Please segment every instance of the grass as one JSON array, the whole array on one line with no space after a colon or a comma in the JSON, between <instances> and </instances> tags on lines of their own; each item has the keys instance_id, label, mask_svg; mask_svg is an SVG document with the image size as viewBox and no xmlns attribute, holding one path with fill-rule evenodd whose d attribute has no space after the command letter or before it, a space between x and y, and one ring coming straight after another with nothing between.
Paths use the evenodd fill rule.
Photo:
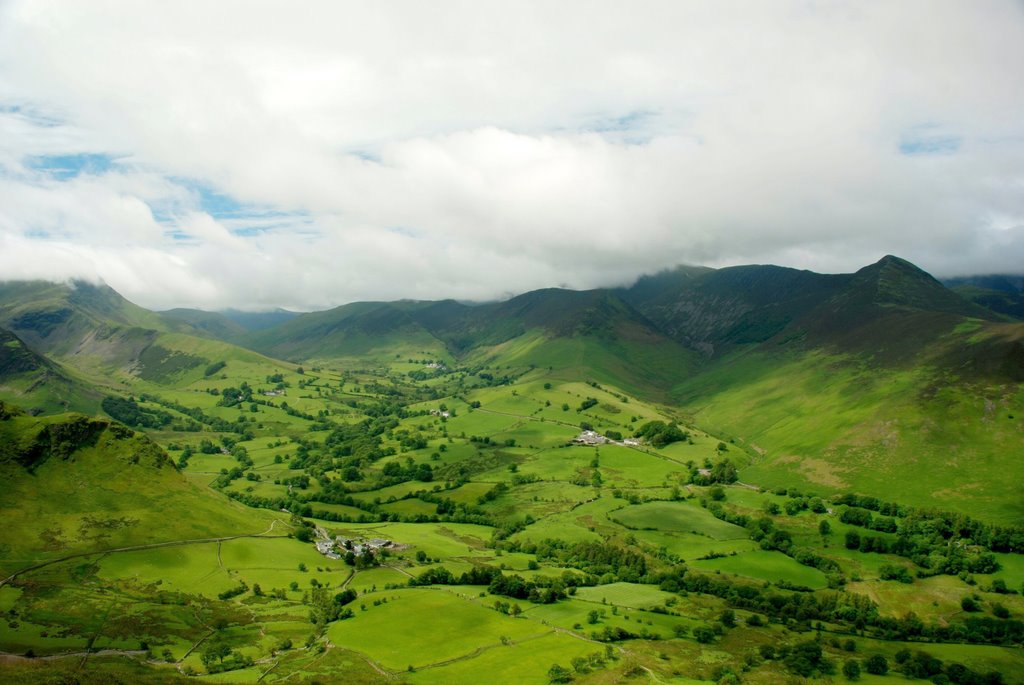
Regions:
<instances>
[{"instance_id":1,"label":"grass","mask_svg":"<svg viewBox=\"0 0 1024 685\"><path fill-rule=\"evenodd\" d=\"M621 509L609 515L613 520L632 528L694 533L707 536L717 540L745 539L749 536L743 528L718 519L702 508L687 502L651 502Z\"/></svg>"},{"instance_id":2,"label":"grass","mask_svg":"<svg viewBox=\"0 0 1024 685\"><path fill-rule=\"evenodd\" d=\"M663 605L668 601L676 598L675 594L662 591L651 585L618 582L594 587L585 587L578 590L576 598L581 600L637 609L648 609L654 606Z\"/></svg>"},{"instance_id":3,"label":"grass","mask_svg":"<svg viewBox=\"0 0 1024 685\"><path fill-rule=\"evenodd\" d=\"M715 559L688 562L692 568L707 571L717 571L776 583L782 581L795 585L817 589L827 588L827 577L819 570L799 564L791 558L776 551L755 550Z\"/></svg>"},{"instance_id":4,"label":"grass","mask_svg":"<svg viewBox=\"0 0 1024 685\"><path fill-rule=\"evenodd\" d=\"M443 685L450 683L474 683L485 682L499 674L502 682L513 683L544 683L548 681L547 672L557 662L568 668L572 659L601 651L600 647L562 634L549 632L533 637L512 641L507 645L498 645L474 657L442 667L417 670L404 676L410 683L417 683Z\"/></svg>"},{"instance_id":5,"label":"grass","mask_svg":"<svg viewBox=\"0 0 1024 685\"><path fill-rule=\"evenodd\" d=\"M971 385L936 373L925 366L882 370L857 359L820 353L792 356L753 354L742 355L676 388L676 398L694 413L697 423L719 434L742 436L744 443L760 454L741 474L742 479L771 487L792 486L824 492L849 491L878 494L891 492L894 482L900 485L895 498L906 504L956 510L999 523L1010 523L1024 519L1024 505L1013 485L1024 477L1017 462L1004 457L1019 449L1022 423L1007 416L1024 416L1024 391L1020 387Z\"/></svg>"},{"instance_id":6,"label":"grass","mask_svg":"<svg viewBox=\"0 0 1024 685\"><path fill-rule=\"evenodd\" d=\"M535 622L515 619L443 590L416 589L388 591L380 594L388 602L357 613L353 619L333 624L327 632L333 643L364 653L391 671L404 671L408 665L419 668L471 654L482 646L500 645L502 635L516 641L550 632Z\"/></svg>"}]
</instances>

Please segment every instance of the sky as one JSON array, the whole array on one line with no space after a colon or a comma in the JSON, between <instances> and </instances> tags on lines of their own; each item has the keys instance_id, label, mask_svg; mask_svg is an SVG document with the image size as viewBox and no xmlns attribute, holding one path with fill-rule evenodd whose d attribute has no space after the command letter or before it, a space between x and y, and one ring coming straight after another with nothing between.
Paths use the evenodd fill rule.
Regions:
<instances>
[{"instance_id":1,"label":"sky","mask_svg":"<svg viewBox=\"0 0 1024 685\"><path fill-rule=\"evenodd\" d=\"M986 0L815 1L451 2L0 0L0 279L100 279L133 301L155 310L176 307L314 310L358 300L435 299L491 300L543 287L589 288L629 284L640 275L683 264L720 265L772 263L824 272L849 272L894 253L938 276L1024 272L1024 3Z\"/></svg>"}]
</instances>

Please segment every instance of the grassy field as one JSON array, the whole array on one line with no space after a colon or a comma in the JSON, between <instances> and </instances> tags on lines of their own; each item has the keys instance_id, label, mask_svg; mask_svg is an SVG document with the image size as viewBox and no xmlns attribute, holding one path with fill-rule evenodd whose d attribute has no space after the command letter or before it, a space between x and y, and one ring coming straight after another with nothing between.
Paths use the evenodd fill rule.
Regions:
<instances>
[{"instance_id":1,"label":"grassy field","mask_svg":"<svg viewBox=\"0 0 1024 685\"><path fill-rule=\"evenodd\" d=\"M789 557L778 552L757 550L744 552L735 555L706 560L691 561L691 567L707 571L719 571L771 582L785 581L795 585L817 589L822 589L828 586L825 574L818 570L801 565Z\"/></svg>"},{"instance_id":2,"label":"grassy field","mask_svg":"<svg viewBox=\"0 0 1024 685\"><path fill-rule=\"evenodd\" d=\"M686 502L651 502L644 504L632 506L616 511L608 516L614 520L632 528L695 533L719 540L744 539L748 537L747 532L740 527L718 519L705 510Z\"/></svg>"},{"instance_id":3,"label":"grassy field","mask_svg":"<svg viewBox=\"0 0 1024 685\"><path fill-rule=\"evenodd\" d=\"M419 669L469 655L482 647L501 646L502 635L518 642L550 632L536 622L510 618L474 602L445 591L400 590L384 593L388 603L370 607L353 618L333 625L328 634L333 643L365 653L390 671L405 671L409 665Z\"/></svg>"}]
</instances>

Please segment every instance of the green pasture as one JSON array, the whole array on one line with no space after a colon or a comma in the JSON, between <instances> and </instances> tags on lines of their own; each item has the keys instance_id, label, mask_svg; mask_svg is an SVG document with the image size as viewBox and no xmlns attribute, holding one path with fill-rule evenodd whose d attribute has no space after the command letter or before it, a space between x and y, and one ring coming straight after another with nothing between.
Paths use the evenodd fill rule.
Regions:
<instances>
[{"instance_id":1,"label":"green pasture","mask_svg":"<svg viewBox=\"0 0 1024 685\"><path fill-rule=\"evenodd\" d=\"M409 682L427 685L447 685L451 683L479 683L494 680L496 675L504 683L534 683L541 685L548 682L547 672L555 662L569 668L572 659L603 651L602 647L566 635L549 631L541 634L518 639L510 639L508 645L499 643L475 656L443 666L417 670L404 676Z\"/></svg>"},{"instance_id":2,"label":"green pasture","mask_svg":"<svg viewBox=\"0 0 1024 685\"><path fill-rule=\"evenodd\" d=\"M654 606L663 605L670 600L678 600L678 596L672 593L662 591L655 586L632 583L618 582L599 586L579 588L575 596L579 600L608 604L637 609L649 609Z\"/></svg>"},{"instance_id":3,"label":"green pasture","mask_svg":"<svg viewBox=\"0 0 1024 685\"><path fill-rule=\"evenodd\" d=\"M605 626L618 627L638 635L659 636L660 640L674 638L676 626L684 626L689 631L703 623L695 619L674 614L656 613L633 608L616 606L610 601L606 604L600 602L600 597L596 602L573 598L569 600L547 605L530 605L522 615L534 620L545 622L573 632L582 637L590 637L591 633L601 631ZM591 623L591 612L597 612L597 619L595 623Z\"/></svg>"},{"instance_id":4,"label":"green pasture","mask_svg":"<svg viewBox=\"0 0 1024 685\"><path fill-rule=\"evenodd\" d=\"M119 553L105 556L99 562L99 576L109 581L125 579L144 585L153 585L165 590L213 596L238 584L220 562L218 543L207 543Z\"/></svg>"},{"instance_id":5,"label":"green pasture","mask_svg":"<svg viewBox=\"0 0 1024 685\"><path fill-rule=\"evenodd\" d=\"M1009 588L1019 591L1024 591L1024 554L996 554L997 561L1000 565L1000 569L996 573L989 576L978 576L979 579L987 578L991 579L998 578L1003 579Z\"/></svg>"},{"instance_id":6,"label":"green pasture","mask_svg":"<svg viewBox=\"0 0 1024 685\"><path fill-rule=\"evenodd\" d=\"M611 511L622 508L625 502L611 497L604 496L595 500L583 503L571 511L551 515L535 522L513 536L512 540L530 540L538 542L546 538L559 539L571 542L580 541L600 541L602 534L627 533L625 529L609 520L608 515Z\"/></svg>"},{"instance_id":7,"label":"green pasture","mask_svg":"<svg viewBox=\"0 0 1024 685\"><path fill-rule=\"evenodd\" d=\"M414 498L382 505L381 510L390 513L395 513L404 516L426 515L427 516L436 515L437 505L433 503Z\"/></svg>"},{"instance_id":8,"label":"green pasture","mask_svg":"<svg viewBox=\"0 0 1024 685\"><path fill-rule=\"evenodd\" d=\"M362 516L373 516L365 511L356 507L345 505L334 504L315 501L309 503L314 512L323 511L349 517L354 520L358 520Z\"/></svg>"},{"instance_id":9,"label":"green pasture","mask_svg":"<svg viewBox=\"0 0 1024 685\"><path fill-rule=\"evenodd\" d=\"M745 529L716 518L707 511L694 504L682 501L671 501L667 502L652 502L626 507L608 515L611 519L632 528L695 533L708 536L717 540L745 539L749 536Z\"/></svg>"},{"instance_id":10,"label":"green pasture","mask_svg":"<svg viewBox=\"0 0 1024 685\"><path fill-rule=\"evenodd\" d=\"M385 567L379 567L356 571L346 586L362 594L372 592L383 591L386 585L405 585L410 578L407 574L393 568ZM411 568L406 571L415 575L417 569ZM366 603L365 598L360 601Z\"/></svg>"},{"instance_id":11,"label":"green pasture","mask_svg":"<svg viewBox=\"0 0 1024 685\"><path fill-rule=\"evenodd\" d=\"M687 562L692 568L707 571L718 571L773 582L784 581L795 585L819 589L827 588L827 580L825 574L814 568L802 565L780 552L774 551L754 550L719 558Z\"/></svg>"},{"instance_id":12,"label":"green pasture","mask_svg":"<svg viewBox=\"0 0 1024 685\"><path fill-rule=\"evenodd\" d=\"M476 435L482 437L489 437L508 430L522 422L521 418L494 413L487 411L476 411L468 408L459 412L457 416L449 419L446 424L449 434L453 436L460 436L464 433L466 437Z\"/></svg>"},{"instance_id":13,"label":"green pasture","mask_svg":"<svg viewBox=\"0 0 1024 685\"><path fill-rule=\"evenodd\" d=\"M568 511L580 504L595 497L593 488L570 483L541 481L513 487L508 493L485 505L486 509L501 517L519 517L528 513L537 519L553 514Z\"/></svg>"},{"instance_id":14,"label":"green pasture","mask_svg":"<svg viewBox=\"0 0 1024 685\"><path fill-rule=\"evenodd\" d=\"M387 602L356 613L354 618L332 624L328 630L328 636L335 644L363 653L390 671L404 671L408 665L419 668L467 655L484 646L500 645L502 636L518 641L550 631L535 622L512 618L477 603L462 599L450 592L423 588L377 593L387 598Z\"/></svg>"},{"instance_id":15,"label":"green pasture","mask_svg":"<svg viewBox=\"0 0 1024 685\"><path fill-rule=\"evenodd\" d=\"M386 502L398 500L417 492L423 491L430 492L439 484L431 483L425 483L417 481L409 481L403 483L375 490L369 490L351 493L352 498L364 502Z\"/></svg>"},{"instance_id":16,"label":"green pasture","mask_svg":"<svg viewBox=\"0 0 1024 685\"><path fill-rule=\"evenodd\" d=\"M665 483L673 483L688 476L688 471L683 465L634 448L612 445L603 445L597 448L602 474L607 484L614 486L631 487L659 486Z\"/></svg>"},{"instance_id":17,"label":"green pasture","mask_svg":"<svg viewBox=\"0 0 1024 685\"><path fill-rule=\"evenodd\" d=\"M731 554L761 549L753 540L736 538L724 540L717 540L702 534L682 532L643 530L636 530L629 532L640 541L656 549L663 548L680 559L688 562L712 554Z\"/></svg>"}]
</instances>

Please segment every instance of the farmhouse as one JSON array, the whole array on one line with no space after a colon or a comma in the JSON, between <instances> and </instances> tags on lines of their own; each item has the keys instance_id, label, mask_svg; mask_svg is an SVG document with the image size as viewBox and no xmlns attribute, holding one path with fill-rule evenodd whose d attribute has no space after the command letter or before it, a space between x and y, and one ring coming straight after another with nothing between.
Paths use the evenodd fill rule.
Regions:
<instances>
[{"instance_id":1,"label":"farmhouse","mask_svg":"<svg viewBox=\"0 0 1024 685\"><path fill-rule=\"evenodd\" d=\"M332 559L336 560L341 558L339 554L335 551L335 543L328 539L329 540L320 540L315 543L317 550L326 557Z\"/></svg>"},{"instance_id":2,"label":"farmhouse","mask_svg":"<svg viewBox=\"0 0 1024 685\"><path fill-rule=\"evenodd\" d=\"M367 553L373 553L383 549L391 549L396 550L405 548L389 540L377 538L368 540L356 540L338 536L333 540L323 540L316 543L318 551L328 557L336 559L341 557L336 554L332 557L327 551L339 550L344 553L351 552L357 557Z\"/></svg>"},{"instance_id":3,"label":"farmhouse","mask_svg":"<svg viewBox=\"0 0 1024 685\"><path fill-rule=\"evenodd\" d=\"M609 442L607 438L592 430L583 430L573 441L573 443L587 445L596 445L605 444Z\"/></svg>"}]
</instances>

